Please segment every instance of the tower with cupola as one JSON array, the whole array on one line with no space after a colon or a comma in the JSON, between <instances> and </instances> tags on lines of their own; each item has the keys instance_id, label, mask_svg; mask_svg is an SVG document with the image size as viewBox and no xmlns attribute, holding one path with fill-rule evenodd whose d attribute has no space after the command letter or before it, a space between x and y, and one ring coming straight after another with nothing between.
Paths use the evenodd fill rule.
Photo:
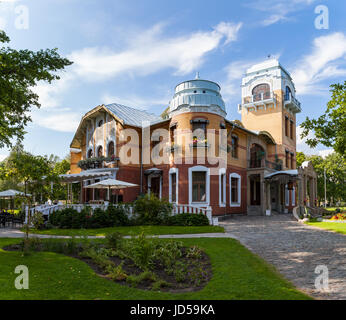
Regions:
<instances>
[{"instance_id":1,"label":"tower with cupola","mask_svg":"<svg viewBox=\"0 0 346 320\"><path fill-rule=\"evenodd\" d=\"M249 68L246 72L242 80L242 103L238 105L238 110L241 114L241 120L246 129L258 132L265 131L273 137L276 143L276 147L268 157L269 160L274 161L281 160L283 165L284 170L296 168L296 114L302 111L300 103L295 96L296 90L290 74L276 59L270 59Z\"/></svg>"}]
</instances>

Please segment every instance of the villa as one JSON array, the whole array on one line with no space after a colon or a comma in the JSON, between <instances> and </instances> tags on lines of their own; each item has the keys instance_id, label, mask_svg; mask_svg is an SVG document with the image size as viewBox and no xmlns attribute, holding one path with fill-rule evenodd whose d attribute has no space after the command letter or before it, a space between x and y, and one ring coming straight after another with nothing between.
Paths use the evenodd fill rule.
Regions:
<instances>
[{"instance_id":1,"label":"villa","mask_svg":"<svg viewBox=\"0 0 346 320\"><path fill-rule=\"evenodd\" d=\"M300 168L296 168L296 114L301 112L301 105L295 95L295 88L291 76L277 60L269 59L249 68L242 80L242 100L237 109L241 116L241 120L228 120L220 86L213 81L203 80L197 75L195 79L182 82L175 87L175 92L169 106L161 116L156 115L115 103L107 105L100 105L86 113L82 119L71 143L71 167L70 174L65 176L66 182L81 182L80 200L84 203L108 199L112 202L131 202L144 193L154 193L160 198L165 198L177 206L187 206L201 208L211 208L213 217L239 213L251 215L291 212L294 207L305 204L313 206L317 197L317 186L316 173L308 162ZM135 184L137 187L113 191L84 188L89 185L110 177ZM220 159L221 150L225 151L225 162L221 165L210 160L214 158ZM209 139L209 132L213 132L215 139ZM160 162L155 161L155 153L159 159L167 159ZM127 136L128 131L133 133L131 139Z\"/></svg>"}]
</instances>

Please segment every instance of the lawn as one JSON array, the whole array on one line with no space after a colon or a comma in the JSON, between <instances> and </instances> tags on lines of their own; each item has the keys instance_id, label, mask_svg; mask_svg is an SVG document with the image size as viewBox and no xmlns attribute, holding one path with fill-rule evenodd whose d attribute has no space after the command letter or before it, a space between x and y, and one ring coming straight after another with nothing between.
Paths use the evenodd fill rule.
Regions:
<instances>
[{"instance_id":1,"label":"lawn","mask_svg":"<svg viewBox=\"0 0 346 320\"><path fill-rule=\"evenodd\" d=\"M340 209L342 211L340 212L346 211L346 207L327 207L326 210L329 211L335 212L336 209Z\"/></svg>"},{"instance_id":2,"label":"lawn","mask_svg":"<svg viewBox=\"0 0 346 320\"><path fill-rule=\"evenodd\" d=\"M132 300L147 299L213 299L217 300L234 299L312 299L296 289L276 272L274 268L252 253L237 241L233 239L197 238L199 239L181 239L186 246L197 245L204 249L211 259L213 274L211 281L201 291L176 294L164 292L146 291L121 285L96 275L88 265L80 260L59 254L47 252L35 252L23 257L20 252L8 252L0 249L0 299L119 299L128 299ZM26 265L29 270L29 290L17 290L14 286L15 277L14 270L17 265ZM11 243L16 243L20 239L0 239L0 248Z\"/></svg>"},{"instance_id":3,"label":"lawn","mask_svg":"<svg viewBox=\"0 0 346 320\"><path fill-rule=\"evenodd\" d=\"M37 234L59 235L74 236L81 236L85 235L92 236L104 236L107 234L114 232L118 232L124 235L137 235L143 232L149 235L176 234L187 234L210 233L223 233L225 228L218 226L122 226L120 227L101 228L95 229L56 229L40 230L32 229L31 232Z\"/></svg>"},{"instance_id":4,"label":"lawn","mask_svg":"<svg viewBox=\"0 0 346 320\"><path fill-rule=\"evenodd\" d=\"M346 223L322 222L306 222L307 225L309 225L337 232L342 234L346 234Z\"/></svg>"}]
</instances>

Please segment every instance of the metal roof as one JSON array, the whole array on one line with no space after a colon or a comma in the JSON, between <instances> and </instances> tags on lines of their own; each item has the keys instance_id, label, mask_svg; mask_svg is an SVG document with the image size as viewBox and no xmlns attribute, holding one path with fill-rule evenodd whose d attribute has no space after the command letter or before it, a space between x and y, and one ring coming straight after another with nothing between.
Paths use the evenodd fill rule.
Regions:
<instances>
[{"instance_id":1,"label":"metal roof","mask_svg":"<svg viewBox=\"0 0 346 320\"><path fill-rule=\"evenodd\" d=\"M145 111L125 106L120 104L114 103L105 106L107 109L117 117L124 121L124 125L125 124L138 127L142 127L142 122L149 122L153 124L163 121L161 117Z\"/></svg>"}]
</instances>

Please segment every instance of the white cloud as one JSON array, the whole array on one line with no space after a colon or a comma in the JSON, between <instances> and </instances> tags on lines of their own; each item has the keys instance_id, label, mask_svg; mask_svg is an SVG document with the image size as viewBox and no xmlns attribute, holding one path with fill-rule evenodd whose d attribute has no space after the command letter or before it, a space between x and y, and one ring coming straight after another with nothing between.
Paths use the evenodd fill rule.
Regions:
<instances>
[{"instance_id":1,"label":"white cloud","mask_svg":"<svg viewBox=\"0 0 346 320\"><path fill-rule=\"evenodd\" d=\"M323 150L320 150L318 153L318 155L322 156L323 158L327 158L326 157L334 152L334 149L327 149Z\"/></svg>"},{"instance_id":2,"label":"white cloud","mask_svg":"<svg viewBox=\"0 0 346 320\"><path fill-rule=\"evenodd\" d=\"M317 0L289 0L291 1L283 0L256 0L248 3L247 4L248 7L254 9L264 12L268 12L270 15L261 22L262 25L267 26L277 23L281 21L287 21L292 19L291 14L295 12L303 9L307 6L315 2Z\"/></svg>"},{"instance_id":3,"label":"white cloud","mask_svg":"<svg viewBox=\"0 0 346 320\"><path fill-rule=\"evenodd\" d=\"M77 83L86 82L101 82L120 75L139 76L152 74L164 69L170 68L177 74L187 74L200 67L203 63L207 54L221 46L236 40L242 23L221 22L209 31L198 31L185 35L173 37L168 37L163 34L166 23L160 23L138 34L129 34L127 43L122 50L115 50L108 47L100 47L86 48L72 52L68 57L74 64L67 69L68 73L63 73L61 79L51 84L40 83L32 90L39 95L39 101L42 106L40 114L36 113L33 117L34 122L41 126L55 130L68 132L73 131L79 121L75 113L51 114L54 110L60 107L64 91ZM103 103L117 102L142 108L149 105L168 105L170 97L159 99L143 99L136 96L122 97L115 97L106 93L103 98ZM45 109L50 109L51 113L41 113Z\"/></svg>"},{"instance_id":4,"label":"white cloud","mask_svg":"<svg viewBox=\"0 0 346 320\"><path fill-rule=\"evenodd\" d=\"M167 37L163 36L164 24L158 24L130 40L127 47L121 51L115 51L109 48L99 48L101 47L87 48L73 52L68 56L74 62L73 69L77 76L93 81L113 77L123 73L135 75L146 75L151 74L163 69L170 68L174 70L176 74L186 74L195 70L203 64L206 55L220 46L236 40L239 31L242 25L241 23L236 24L228 22L221 22L210 31L198 31L187 35L175 37Z\"/></svg>"},{"instance_id":5,"label":"white cloud","mask_svg":"<svg viewBox=\"0 0 346 320\"><path fill-rule=\"evenodd\" d=\"M314 136L313 132L310 131L310 132L307 137L306 137L302 139L300 136L303 131L302 127L298 126L296 128L296 148L298 152L302 152L306 154L316 154L316 150L311 148L311 147L306 144L306 140L309 139L314 138Z\"/></svg>"},{"instance_id":6,"label":"white cloud","mask_svg":"<svg viewBox=\"0 0 346 320\"><path fill-rule=\"evenodd\" d=\"M298 94L307 94L322 91L319 86L322 81L326 79L330 79L341 76L346 76L346 36L341 31L324 36L318 37L313 40L313 46L310 53L299 60L292 74Z\"/></svg>"},{"instance_id":7,"label":"white cloud","mask_svg":"<svg viewBox=\"0 0 346 320\"><path fill-rule=\"evenodd\" d=\"M137 95L132 95L124 97L112 95L107 93L104 93L101 98L101 102L104 104L117 103L136 108L141 109L146 109L146 107L154 106L156 105L164 108L168 106L170 97L166 97L159 99L144 98L136 96Z\"/></svg>"},{"instance_id":8,"label":"white cloud","mask_svg":"<svg viewBox=\"0 0 346 320\"><path fill-rule=\"evenodd\" d=\"M78 126L81 119L80 114L73 112L51 112L53 111L45 112L44 110L40 110L32 113L32 118L34 123L42 127L61 132L75 132Z\"/></svg>"},{"instance_id":9,"label":"white cloud","mask_svg":"<svg viewBox=\"0 0 346 320\"><path fill-rule=\"evenodd\" d=\"M61 93L72 86L73 84L74 77L71 73L63 72L60 79L55 81L51 83L43 82L38 83L38 85L32 88L32 91L38 95L40 104L42 109L53 108L59 107L61 103L62 97Z\"/></svg>"}]
</instances>

